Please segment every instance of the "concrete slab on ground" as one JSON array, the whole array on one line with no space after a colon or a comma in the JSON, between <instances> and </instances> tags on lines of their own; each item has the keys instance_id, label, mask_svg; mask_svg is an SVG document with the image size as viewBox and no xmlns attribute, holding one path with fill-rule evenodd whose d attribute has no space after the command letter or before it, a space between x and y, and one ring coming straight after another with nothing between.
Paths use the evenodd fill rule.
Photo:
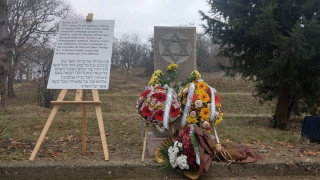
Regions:
<instances>
[{"instance_id":1,"label":"concrete slab on ground","mask_svg":"<svg viewBox=\"0 0 320 180\"><path fill-rule=\"evenodd\" d=\"M24 161L6 162L0 161L0 179L53 179L124 179L128 178L133 179L142 179L146 178L151 179L184 179L184 176L162 168L160 164L151 159L147 159L144 163L131 161L120 161L112 160L108 161L98 160L91 161L74 159L76 160L60 161L46 161L40 160L31 162L29 161ZM208 173L204 175L202 179L210 179L215 178L222 179L226 179L253 177L267 177L282 176L283 178L296 176L299 177L303 176L312 178L315 177L320 177L320 162L306 162L298 161L290 163L280 162L260 162L249 164L231 164L214 162L211 167Z\"/></svg>"}]
</instances>

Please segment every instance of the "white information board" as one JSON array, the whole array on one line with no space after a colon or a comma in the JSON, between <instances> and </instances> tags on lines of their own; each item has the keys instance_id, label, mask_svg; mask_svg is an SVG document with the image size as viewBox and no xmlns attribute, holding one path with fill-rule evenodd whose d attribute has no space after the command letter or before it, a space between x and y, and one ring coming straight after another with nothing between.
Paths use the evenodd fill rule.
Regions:
<instances>
[{"instance_id":1,"label":"white information board","mask_svg":"<svg viewBox=\"0 0 320 180\"><path fill-rule=\"evenodd\" d=\"M108 89L109 85L109 81L111 62L112 49L114 29L114 20L96 20L90 21L74 19L67 20L63 20L60 24L59 32L57 40L52 64L48 84L47 89Z\"/></svg>"}]
</instances>

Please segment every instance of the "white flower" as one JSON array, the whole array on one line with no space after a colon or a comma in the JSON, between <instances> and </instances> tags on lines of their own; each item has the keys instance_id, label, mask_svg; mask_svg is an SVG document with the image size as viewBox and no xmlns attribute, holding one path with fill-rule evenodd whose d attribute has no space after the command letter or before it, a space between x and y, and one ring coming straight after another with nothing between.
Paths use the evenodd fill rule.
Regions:
<instances>
[{"instance_id":1,"label":"white flower","mask_svg":"<svg viewBox=\"0 0 320 180\"><path fill-rule=\"evenodd\" d=\"M205 121L202 125L204 128L208 128L210 125L208 121Z\"/></svg>"},{"instance_id":2,"label":"white flower","mask_svg":"<svg viewBox=\"0 0 320 180\"><path fill-rule=\"evenodd\" d=\"M183 147L183 144L179 142L177 145L180 149L181 148Z\"/></svg>"},{"instance_id":3,"label":"white flower","mask_svg":"<svg viewBox=\"0 0 320 180\"><path fill-rule=\"evenodd\" d=\"M173 155L176 156L179 151L178 147L174 146L170 146L172 147L169 147L168 152L169 155Z\"/></svg>"},{"instance_id":4,"label":"white flower","mask_svg":"<svg viewBox=\"0 0 320 180\"><path fill-rule=\"evenodd\" d=\"M153 100L149 103L153 106L154 106L156 102L156 99L151 99Z\"/></svg>"},{"instance_id":5,"label":"white flower","mask_svg":"<svg viewBox=\"0 0 320 180\"><path fill-rule=\"evenodd\" d=\"M195 107L198 108L203 106L202 100L196 100L195 103Z\"/></svg>"},{"instance_id":6,"label":"white flower","mask_svg":"<svg viewBox=\"0 0 320 180\"><path fill-rule=\"evenodd\" d=\"M170 148L169 146L168 152L169 156L174 154L173 151L173 146L171 146Z\"/></svg>"},{"instance_id":7,"label":"white flower","mask_svg":"<svg viewBox=\"0 0 320 180\"><path fill-rule=\"evenodd\" d=\"M215 114L216 117L219 117L220 115L220 113L216 111Z\"/></svg>"},{"instance_id":8,"label":"white flower","mask_svg":"<svg viewBox=\"0 0 320 180\"><path fill-rule=\"evenodd\" d=\"M180 150L176 147L173 148L174 151L173 151L175 155L177 155L179 151Z\"/></svg>"},{"instance_id":9,"label":"white flower","mask_svg":"<svg viewBox=\"0 0 320 180\"><path fill-rule=\"evenodd\" d=\"M176 159L172 157L173 158L168 158L170 159L170 163L173 168L176 168L177 167L177 163Z\"/></svg>"},{"instance_id":10,"label":"white flower","mask_svg":"<svg viewBox=\"0 0 320 180\"><path fill-rule=\"evenodd\" d=\"M188 169L189 169L189 167L187 163L187 156L186 155L182 155L178 157L176 161L177 163L177 164L181 170Z\"/></svg>"},{"instance_id":11,"label":"white flower","mask_svg":"<svg viewBox=\"0 0 320 180\"><path fill-rule=\"evenodd\" d=\"M207 108L211 110L211 103L208 103L207 106Z\"/></svg>"},{"instance_id":12,"label":"white flower","mask_svg":"<svg viewBox=\"0 0 320 180\"><path fill-rule=\"evenodd\" d=\"M196 112L195 111L191 111L190 113L190 117L192 117L192 118L196 116Z\"/></svg>"},{"instance_id":13,"label":"white flower","mask_svg":"<svg viewBox=\"0 0 320 180\"><path fill-rule=\"evenodd\" d=\"M163 88L167 90L169 87L166 83L163 87Z\"/></svg>"}]
</instances>

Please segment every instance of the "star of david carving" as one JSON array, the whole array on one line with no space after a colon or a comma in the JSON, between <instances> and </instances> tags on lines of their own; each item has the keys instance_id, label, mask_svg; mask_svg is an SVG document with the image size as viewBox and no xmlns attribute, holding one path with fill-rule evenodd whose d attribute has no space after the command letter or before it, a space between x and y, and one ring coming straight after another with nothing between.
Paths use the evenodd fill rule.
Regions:
<instances>
[{"instance_id":1,"label":"star of david carving","mask_svg":"<svg viewBox=\"0 0 320 180\"><path fill-rule=\"evenodd\" d=\"M177 32L175 33L168 39L162 39L161 42L163 43L164 49L161 55L164 56L170 56L171 59L176 63L177 63L179 57L184 56L189 56L189 53L187 49L188 41L187 39L181 39ZM171 51L170 46L174 43L178 43L180 48L180 51L178 52L172 52L172 49Z\"/></svg>"}]
</instances>

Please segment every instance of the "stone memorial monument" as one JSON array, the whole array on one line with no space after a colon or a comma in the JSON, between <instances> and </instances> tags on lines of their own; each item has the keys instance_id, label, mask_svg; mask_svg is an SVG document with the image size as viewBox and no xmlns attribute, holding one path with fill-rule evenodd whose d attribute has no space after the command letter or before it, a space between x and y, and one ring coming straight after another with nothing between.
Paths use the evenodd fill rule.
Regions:
<instances>
[{"instance_id":1,"label":"stone memorial monument","mask_svg":"<svg viewBox=\"0 0 320 180\"><path fill-rule=\"evenodd\" d=\"M191 73L196 67L196 27L174 27L154 26L154 69L157 70L159 69L165 72L167 67L172 63L179 64L178 75L177 80L180 82L188 78ZM158 137L152 132L148 132L148 147L149 157L154 156L155 151L159 146L167 137ZM142 156L142 163L144 159L144 153ZM178 120L178 127L180 124Z\"/></svg>"},{"instance_id":2,"label":"stone memorial monument","mask_svg":"<svg viewBox=\"0 0 320 180\"><path fill-rule=\"evenodd\" d=\"M168 65L172 63L175 63L179 65L178 76L178 81L181 81L187 78L190 74L196 67L196 27L174 27L158 26L154 26L154 66L155 70L159 69L165 72Z\"/></svg>"}]
</instances>

